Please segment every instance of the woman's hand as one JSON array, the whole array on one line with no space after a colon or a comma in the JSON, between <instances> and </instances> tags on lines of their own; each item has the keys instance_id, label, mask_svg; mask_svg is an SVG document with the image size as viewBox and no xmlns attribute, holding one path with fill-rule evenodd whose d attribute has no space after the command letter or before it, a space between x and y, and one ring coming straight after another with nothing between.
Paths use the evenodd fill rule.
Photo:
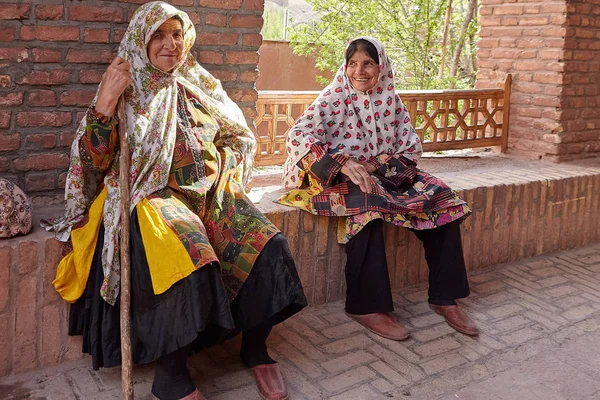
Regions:
<instances>
[{"instance_id":1,"label":"woman's hand","mask_svg":"<svg viewBox=\"0 0 600 400\"><path fill-rule=\"evenodd\" d=\"M373 184L374 184L369 171L365 165L369 163L363 163L352 158L349 158L344 165L341 170L341 172L348 176L352 182L358 185L362 192L368 193L372 191ZM374 167L369 164L369 166L373 168L374 173Z\"/></svg>"},{"instance_id":2,"label":"woman's hand","mask_svg":"<svg viewBox=\"0 0 600 400\"><path fill-rule=\"evenodd\" d=\"M123 59L119 57L116 57L109 66L103 75L99 92L95 105L95 110L106 116L112 116L115 111L119 97L131 83L130 65Z\"/></svg>"}]
</instances>

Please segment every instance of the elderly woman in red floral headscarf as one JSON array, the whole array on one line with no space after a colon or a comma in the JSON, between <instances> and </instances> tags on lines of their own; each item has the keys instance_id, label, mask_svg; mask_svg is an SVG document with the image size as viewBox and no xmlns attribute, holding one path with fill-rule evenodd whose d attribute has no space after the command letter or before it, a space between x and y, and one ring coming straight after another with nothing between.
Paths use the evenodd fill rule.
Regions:
<instances>
[{"instance_id":1,"label":"elderly woman in red floral headscarf","mask_svg":"<svg viewBox=\"0 0 600 400\"><path fill-rule=\"evenodd\" d=\"M187 14L164 2L151 2L140 7L133 16L119 49L119 54L105 73L93 104L82 121L71 150L71 163L66 184L66 216L45 223L65 244L64 257L58 268L54 285L63 298L70 303L69 334L83 334L83 351L92 355L94 369L119 365L121 361L118 300L120 285L120 273L118 240L120 215L118 121L114 114L118 98L124 92L131 163L129 174L131 193L131 323L133 360L137 365L157 361L152 391L159 399L203 399L191 379L186 364L189 351L203 349L242 331L241 360L252 369L261 396L270 399L287 399L287 390L277 363L268 356L266 340L273 326L296 313L307 304L286 240L278 230L244 195L244 185L251 169L256 142L238 106L229 99L218 81L198 64L190 53L197 33Z\"/></svg>"},{"instance_id":2,"label":"elderly woman in red floral headscarf","mask_svg":"<svg viewBox=\"0 0 600 400\"><path fill-rule=\"evenodd\" d=\"M345 311L347 315L378 335L395 340L405 340L410 334L391 314L393 306L384 244L383 227L385 222L411 229L423 243L429 270L429 305L433 311L443 316L451 327L468 335L478 335L477 327L454 300L470 295L461 242L460 223L471 211L464 202L440 180L415 167L423 149L419 139L410 123L409 114L395 91L392 67L381 43L372 37L361 37L350 42L345 51L345 61L334 78L289 131L287 142L288 157L284 166L283 184L291 190L279 199L280 203L296 207L317 215L342 217L338 232L339 243L346 243L347 262L345 268L347 291Z\"/></svg>"}]
</instances>

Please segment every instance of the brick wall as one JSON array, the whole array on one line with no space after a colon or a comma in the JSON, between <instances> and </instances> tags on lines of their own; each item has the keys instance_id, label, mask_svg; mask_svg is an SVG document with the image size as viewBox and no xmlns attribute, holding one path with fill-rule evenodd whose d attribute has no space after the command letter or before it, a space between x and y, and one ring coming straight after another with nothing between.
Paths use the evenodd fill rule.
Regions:
<instances>
[{"instance_id":1,"label":"brick wall","mask_svg":"<svg viewBox=\"0 0 600 400\"><path fill-rule=\"evenodd\" d=\"M95 1L76 2L61 0L50 2L10 1L0 3L0 175L12 180L32 196L36 205L62 201L64 184L69 163L69 150L77 126L92 98L103 72L114 57L129 20L137 7L148 0L124 0L117 2ZM249 122L256 116L255 103L257 95L254 85L257 78L258 49L262 42L260 33L264 1L258 0L170 0L172 4L187 12L197 27L197 44L192 51L203 66L220 79L232 99L240 104Z\"/></svg>"},{"instance_id":2,"label":"brick wall","mask_svg":"<svg viewBox=\"0 0 600 400\"><path fill-rule=\"evenodd\" d=\"M439 174L441 178L457 190L473 209L473 213L462 225L465 260L469 271L554 251L572 248L600 241L600 169L559 165L541 170L509 170L500 172ZM68 305L62 301L51 285L60 257L60 244L36 225L34 233L0 242L0 327L0 371L0 376L18 373L75 359L81 358L81 338L67 337L67 319ZM263 197L258 206L286 236L310 305L316 305L344 298L345 293L343 269L346 257L343 246L338 244L336 238L337 218L318 217L306 212L271 203L279 192ZM385 229L385 242L392 287L399 288L426 281L428 272L421 245L416 236L406 230L388 224Z\"/></svg>"},{"instance_id":3,"label":"brick wall","mask_svg":"<svg viewBox=\"0 0 600 400\"><path fill-rule=\"evenodd\" d=\"M507 73L513 74L509 147L511 151L553 161L564 161L573 159L600 156L600 123L598 119L600 68L600 4L586 1L562 0L552 0L517 2L513 0L482 0L480 11L481 28L478 55L478 68L477 85L482 88L503 80Z\"/></svg>"}]
</instances>

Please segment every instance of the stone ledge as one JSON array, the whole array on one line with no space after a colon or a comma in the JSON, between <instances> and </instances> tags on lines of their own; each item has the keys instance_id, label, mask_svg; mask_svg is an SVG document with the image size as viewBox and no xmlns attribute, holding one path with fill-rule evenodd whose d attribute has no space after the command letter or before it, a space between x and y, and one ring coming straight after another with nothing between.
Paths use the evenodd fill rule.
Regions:
<instances>
[{"instance_id":1,"label":"stone ledge","mask_svg":"<svg viewBox=\"0 0 600 400\"><path fill-rule=\"evenodd\" d=\"M554 251L572 248L600 241L600 169L597 165L537 164L533 167L506 163L496 170L471 168L455 171L430 168L456 190L472 206L473 214L462 224L463 240L467 267L470 271ZM81 339L67 336L67 304L61 300L51 285L56 266L60 259L60 245L36 223L40 215L51 216L62 212L60 207L41 209L31 234L16 238L0 240L0 287L7 289L0 291L0 335L0 376L14 374L81 358ZM258 206L286 235L308 298L311 305L326 303L343 298L345 252L336 239L337 219L317 216L271 202L284 191L275 184L251 192ZM427 270L420 243L408 230L391 226L386 227L386 248L392 285L395 289L426 281Z\"/></svg>"}]
</instances>

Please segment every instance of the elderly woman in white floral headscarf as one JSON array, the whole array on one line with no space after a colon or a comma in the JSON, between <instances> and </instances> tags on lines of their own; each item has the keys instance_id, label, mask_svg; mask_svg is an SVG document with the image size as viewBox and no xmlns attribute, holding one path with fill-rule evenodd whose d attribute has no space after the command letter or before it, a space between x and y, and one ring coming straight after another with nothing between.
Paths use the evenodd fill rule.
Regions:
<instances>
[{"instance_id":1,"label":"elderly woman in white floral headscarf","mask_svg":"<svg viewBox=\"0 0 600 400\"><path fill-rule=\"evenodd\" d=\"M453 328L468 335L476 335L479 330L454 300L470 295L463 255L459 222L471 212L466 204L440 180L418 169L416 164L422 152L421 142L410 123L409 114L395 91L392 67L381 43L372 37L361 37L350 42L345 51L345 61L334 78L289 131L287 142L288 157L284 166L284 185L292 190L279 199L280 203L300 208L317 215L342 217L338 237L340 243L346 243L347 262L345 268L347 291L345 310L349 316L377 334L393 340L403 340L409 337L408 330L392 317L393 306L383 236L383 222L411 229L423 243L429 270L429 304L433 311L442 315Z\"/></svg>"},{"instance_id":2,"label":"elderly woman in white floral headscarf","mask_svg":"<svg viewBox=\"0 0 600 400\"><path fill-rule=\"evenodd\" d=\"M120 269L118 257L119 207L118 120L115 115L117 101L124 92L131 162L129 181L131 192L131 322L133 360L137 365L157 361L152 391L160 399L203 399L191 379L186 364L188 354L242 332L241 360L253 371L261 396L270 399L287 399L287 391L277 363L267 353L266 340L273 326L294 314L307 304L286 240L274 225L257 210L244 194L244 184L251 169L255 148L255 139L237 105L229 99L218 81L198 64L190 53L197 34L187 14L166 3L152 2L140 7L133 16L115 59L105 73L93 104L82 121L71 150L71 163L66 185L66 213L64 217L44 222L64 243L64 257L58 268L54 285L63 298L70 303L69 334L83 334L83 351L92 354L94 369L120 365L119 307Z\"/></svg>"}]
</instances>

